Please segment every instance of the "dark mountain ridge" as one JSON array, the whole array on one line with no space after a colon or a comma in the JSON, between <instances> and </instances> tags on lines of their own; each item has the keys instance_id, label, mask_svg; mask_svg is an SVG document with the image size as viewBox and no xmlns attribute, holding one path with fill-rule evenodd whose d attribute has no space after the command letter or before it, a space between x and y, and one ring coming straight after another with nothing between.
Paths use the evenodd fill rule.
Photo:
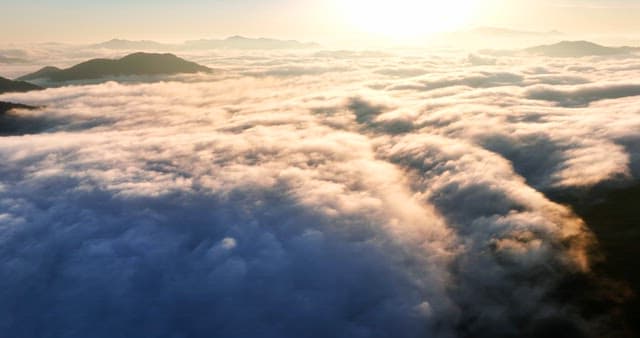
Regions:
<instances>
[{"instance_id":1,"label":"dark mountain ridge","mask_svg":"<svg viewBox=\"0 0 640 338\"><path fill-rule=\"evenodd\" d=\"M43 78L47 78L52 74L56 73L62 70L62 69L55 67L49 66L47 66L35 72L18 78L17 80L24 81L28 81L35 80Z\"/></svg>"},{"instance_id":2,"label":"dark mountain ridge","mask_svg":"<svg viewBox=\"0 0 640 338\"><path fill-rule=\"evenodd\" d=\"M76 65L66 69L61 69L54 67L46 67L34 73L28 74L17 79L20 80L42 80L52 82L62 82L82 80L90 80L104 78L112 76L132 76L155 75L172 75L186 73L211 72L210 68L180 58L172 54L140 53L135 53L126 56L120 59L94 59Z\"/></svg>"},{"instance_id":3,"label":"dark mountain ridge","mask_svg":"<svg viewBox=\"0 0 640 338\"><path fill-rule=\"evenodd\" d=\"M4 93L13 92L25 92L35 90L39 90L43 89L43 88L33 84L27 82L21 81L15 81L1 77L0 78L0 94Z\"/></svg>"}]
</instances>

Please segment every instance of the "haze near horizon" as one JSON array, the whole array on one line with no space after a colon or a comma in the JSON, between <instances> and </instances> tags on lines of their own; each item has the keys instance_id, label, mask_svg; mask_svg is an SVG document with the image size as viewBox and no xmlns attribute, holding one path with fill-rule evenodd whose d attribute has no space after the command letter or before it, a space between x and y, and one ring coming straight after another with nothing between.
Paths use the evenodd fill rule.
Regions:
<instances>
[{"instance_id":1,"label":"haze near horizon","mask_svg":"<svg viewBox=\"0 0 640 338\"><path fill-rule=\"evenodd\" d=\"M325 44L356 43L363 40L388 40L413 41L437 33L487 26L526 31L541 31L558 30L574 36L602 35L622 39L640 31L640 24L637 19L638 3L630 0L539 1L527 0L489 0L415 1L411 0L389 1L328 1L312 0L294 1L290 0L250 1L245 2L189 0L180 2L135 0L131 1L86 1L64 0L60 1L8 0L3 3L4 20L0 23L0 43L57 41L62 42L86 43L115 38L160 40L166 42L205 38L220 38L235 35L289 39L316 40Z\"/></svg>"}]
</instances>

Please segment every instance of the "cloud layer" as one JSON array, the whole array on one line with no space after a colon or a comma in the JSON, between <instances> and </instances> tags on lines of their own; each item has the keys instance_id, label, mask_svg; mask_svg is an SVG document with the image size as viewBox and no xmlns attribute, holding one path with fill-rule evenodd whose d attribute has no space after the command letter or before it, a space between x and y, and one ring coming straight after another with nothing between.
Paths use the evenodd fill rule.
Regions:
<instances>
[{"instance_id":1,"label":"cloud layer","mask_svg":"<svg viewBox=\"0 0 640 338\"><path fill-rule=\"evenodd\" d=\"M585 315L576 303L552 296L567 278L589 275L593 236L571 210L548 199L545 194L606 184L634 184L640 175L638 130L640 122L636 84L628 81L640 71L637 58L567 59L469 56L452 53L426 55L329 52L320 54L288 53L201 57L221 73L176 77L153 83L116 83L63 87L34 93L1 95L0 100L47 106L39 111L13 111L12 120L29 122L0 141L0 276L0 331L15 337L330 337L473 337L530 336L561 332L584 336L601 331L609 317Z\"/></svg>"}]
</instances>

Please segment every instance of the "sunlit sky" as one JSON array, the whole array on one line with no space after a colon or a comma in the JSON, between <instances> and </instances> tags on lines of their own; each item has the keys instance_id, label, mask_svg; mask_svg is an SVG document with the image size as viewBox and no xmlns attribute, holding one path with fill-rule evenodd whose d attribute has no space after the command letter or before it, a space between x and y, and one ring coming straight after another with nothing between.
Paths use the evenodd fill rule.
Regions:
<instances>
[{"instance_id":1,"label":"sunlit sky","mask_svg":"<svg viewBox=\"0 0 640 338\"><path fill-rule=\"evenodd\" d=\"M571 34L606 34L631 35L640 32L640 0L448 0L444 1L416 0L232 0L105 0L96 1L76 0L2 0L2 20L0 24L0 42L42 42L46 41L77 42L99 41L116 37L132 39L149 39L168 41L210 37L225 37L231 35L262 36L326 42L343 41L363 35L385 36L400 39L480 26L487 26L536 31L558 30Z\"/></svg>"}]
</instances>

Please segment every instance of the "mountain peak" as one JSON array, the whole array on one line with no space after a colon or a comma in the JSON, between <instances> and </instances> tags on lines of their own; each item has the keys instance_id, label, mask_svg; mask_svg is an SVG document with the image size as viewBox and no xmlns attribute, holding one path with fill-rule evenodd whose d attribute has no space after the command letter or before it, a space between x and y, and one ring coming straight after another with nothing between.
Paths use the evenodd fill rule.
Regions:
<instances>
[{"instance_id":1,"label":"mountain peak","mask_svg":"<svg viewBox=\"0 0 640 338\"><path fill-rule=\"evenodd\" d=\"M243 36L237 35L233 35L235 36L231 36L225 39L226 41L241 40L249 40L251 39Z\"/></svg>"},{"instance_id":2,"label":"mountain peak","mask_svg":"<svg viewBox=\"0 0 640 338\"><path fill-rule=\"evenodd\" d=\"M37 80L43 82L60 82L97 79L110 77L123 76L168 75L172 75L184 73L211 72L210 68L183 59L173 54L166 53L162 54L157 53L137 52L125 56L119 59L93 59L76 65L67 69L60 69L53 67L46 67L35 73L29 74L18 79Z\"/></svg>"},{"instance_id":3,"label":"mountain peak","mask_svg":"<svg viewBox=\"0 0 640 338\"><path fill-rule=\"evenodd\" d=\"M595 56L602 56L624 54L637 50L637 48L629 47L610 47L604 46L585 40L577 40L575 41L565 40L554 44L537 46L524 50L530 53L553 57L572 57Z\"/></svg>"}]
</instances>

